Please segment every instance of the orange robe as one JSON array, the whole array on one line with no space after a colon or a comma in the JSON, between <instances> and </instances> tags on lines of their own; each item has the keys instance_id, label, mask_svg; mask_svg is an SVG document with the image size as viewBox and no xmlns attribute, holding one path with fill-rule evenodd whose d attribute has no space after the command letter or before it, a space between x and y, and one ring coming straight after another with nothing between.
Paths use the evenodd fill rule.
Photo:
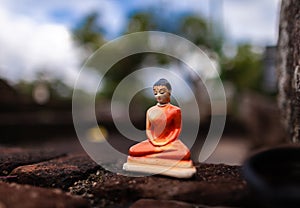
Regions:
<instances>
[{"instance_id":1,"label":"orange robe","mask_svg":"<svg viewBox=\"0 0 300 208\"><path fill-rule=\"evenodd\" d=\"M133 146L129 149L129 155L136 157L142 157L161 158L165 159L186 160L190 160L190 151L178 138L181 131L181 112L180 108L170 104L163 106L154 106L148 109L146 119L146 134L148 139L137 144Z\"/></svg>"}]
</instances>

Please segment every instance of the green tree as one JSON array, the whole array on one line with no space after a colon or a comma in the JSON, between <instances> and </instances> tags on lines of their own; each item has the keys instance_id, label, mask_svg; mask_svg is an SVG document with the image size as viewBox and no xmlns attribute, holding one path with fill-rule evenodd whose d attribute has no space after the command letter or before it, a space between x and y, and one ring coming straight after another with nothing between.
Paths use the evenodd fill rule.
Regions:
<instances>
[{"instance_id":1,"label":"green tree","mask_svg":"<svg viewBox=\"0 0 300 208\"><path fill-rule=\"evenodd\" d=\"M204 45L208 46L209 42L209 34L207 22L203 19L195 16L188 16L183 19L182 20L178 32L185 37L197 45Z\"/></svg>"},{"instance_id":2,"label":"green tree","mask_svg":"<svg viewBox=\"0 0 300 208\"><path fill-rule=\"evenodd\" d=\"M97 21L99 16L98 13L91 13L85 17L79 25L80 26L76 27L73 31L74 36L75 35L77 41L82 44L94 51L95 50L97 49L105 42L102 36L102 29Z\"/></svg>"},{"instance_id":3,"label":"green tree","mask_svg":"<svg viewBox=\"0 0 300 208\"><path fill-rule=\"evenodd\" d=\"M236 87L238 91L249 89L261 91L262 71L263 68L262 63L262 58L261 54L257 53L252 50L252 46L248 44L238 45L237 53L236 56L232 58L227 58L223 56L221 64L222 69L222 73L221 75L223 80L227 80L233 82Z\"/></svg>"},{"instance_id":4,"label":"green tree","mask_svg":"<svg viewBox=\"0 0 300 208\"><path fill-rule=\"evenodd\" d=\"M221 55L221 49L224 41L223 34L214 34L214 33L211 29L209 23L204 19L200 17L195 15L190 15L192 16L186 16L182 18L181 23L179 26L178 30L178 34L188 39L195 44L199 46L203 46L212 50L216 52L220 55Z\"/></svg>"},{"instance_id":5,"label":"green tree","mask_svg":"<svg viewBox=\"0 0 300 208\"><path fill-rule=\"evenodd\" d=\"M155 22L155 18L153 17L151 13L137 13L130 17L130 18L129 22L127 26L127 31L125 31L129 34L130 33L143 31L156 30L157 28L157 23Z\"/></svg>"}]
</instances>

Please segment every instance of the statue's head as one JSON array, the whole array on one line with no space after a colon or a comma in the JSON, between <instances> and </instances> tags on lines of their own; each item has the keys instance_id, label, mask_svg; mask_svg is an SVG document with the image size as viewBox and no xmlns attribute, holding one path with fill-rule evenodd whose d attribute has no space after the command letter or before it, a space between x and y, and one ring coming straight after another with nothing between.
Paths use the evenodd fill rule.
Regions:
<instances>
[{"instance_id":1,"label":"statue's head","mask_svg":"<svg viewBox=\"0 0 300 208\"><path fill-rule=\"evenodd\" d=\"M156 99L159 104L166 104L170 102L171 90L172 90L171 87L170 83L165 79L163 78L159 80L153 85L153 91Z\"/></svg>"}]
</instances>

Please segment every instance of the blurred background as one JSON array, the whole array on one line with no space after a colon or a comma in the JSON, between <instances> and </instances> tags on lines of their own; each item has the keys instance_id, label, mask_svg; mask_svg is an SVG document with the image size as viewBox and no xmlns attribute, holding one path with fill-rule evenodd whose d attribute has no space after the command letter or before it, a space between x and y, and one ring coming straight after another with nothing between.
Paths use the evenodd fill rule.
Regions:
<instances>
[{"instance_id":1,"label":"blurred background","mask_svg":"<svg viewBox=\"0 0 300 208\"><path fill-rule=\"evenodd\" d=\"M26 0L21 2L14 0L1 0L0 13L0 141L2 145L34 146L39 145L59 145L77 148L77 141L72 119L72 93L75 82L81 68L89 56L104 44L123 35L135 32L152 30L168 32L184 37L195 44L208 54L218 70L225 89L227 101L227 119L222 139L215 152L207 162L222 162L232 164L240 164L249 153L259 148L275 145L284 142L285 134L280 119L276 98L277 93L276 54L280 6L281 0L200 0L175 1L159 0L132 0L128 1L116 0L94 0L48 1ZM117 145L122 145L122 136L118 134L110 115L110 100L115 88L122 79L135 70L143 67L156 66L173 69L183 73L194 92L201 109L201 122L199 132L199 140L204 139L210 125L210 103L202 82L190 72L183 70L178 60L164 55L150 53L133 55L118 62L105 77L104 84L98 92L96 100L96 109L99 126L91 127L88 133L91 140L98 143L108 138ZM145 129L145 112L148 107L155 104L154 99L141 92L135 96L130 106L130 117L134 125L140 129ZM91 72L84 75L87 81L81 87L82 91L89 92L91 87L90 83L96 82L97 72ZM106 138L100 138L96 133L95 128L100 128ZM218 77L214 75L211 79Z\"/></svg>"}]
</instances>

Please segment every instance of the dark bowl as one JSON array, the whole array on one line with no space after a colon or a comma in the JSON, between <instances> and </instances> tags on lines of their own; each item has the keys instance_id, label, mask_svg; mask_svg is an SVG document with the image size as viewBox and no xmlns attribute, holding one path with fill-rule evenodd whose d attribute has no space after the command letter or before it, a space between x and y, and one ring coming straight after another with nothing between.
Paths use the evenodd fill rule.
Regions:
<instances>
[{"instance_id":1,"label":"dark bowl","mask_svg":"<svg viewBox=\"0 0 300 208\"><path fill-rule=\"evenodd\" d=\"M271 207L300 207L300 146L287 146L285 147L280 147L264 151L256 154L245 161L243 168L244 177L262 204Z\"/></svg>"}]
</instances>

